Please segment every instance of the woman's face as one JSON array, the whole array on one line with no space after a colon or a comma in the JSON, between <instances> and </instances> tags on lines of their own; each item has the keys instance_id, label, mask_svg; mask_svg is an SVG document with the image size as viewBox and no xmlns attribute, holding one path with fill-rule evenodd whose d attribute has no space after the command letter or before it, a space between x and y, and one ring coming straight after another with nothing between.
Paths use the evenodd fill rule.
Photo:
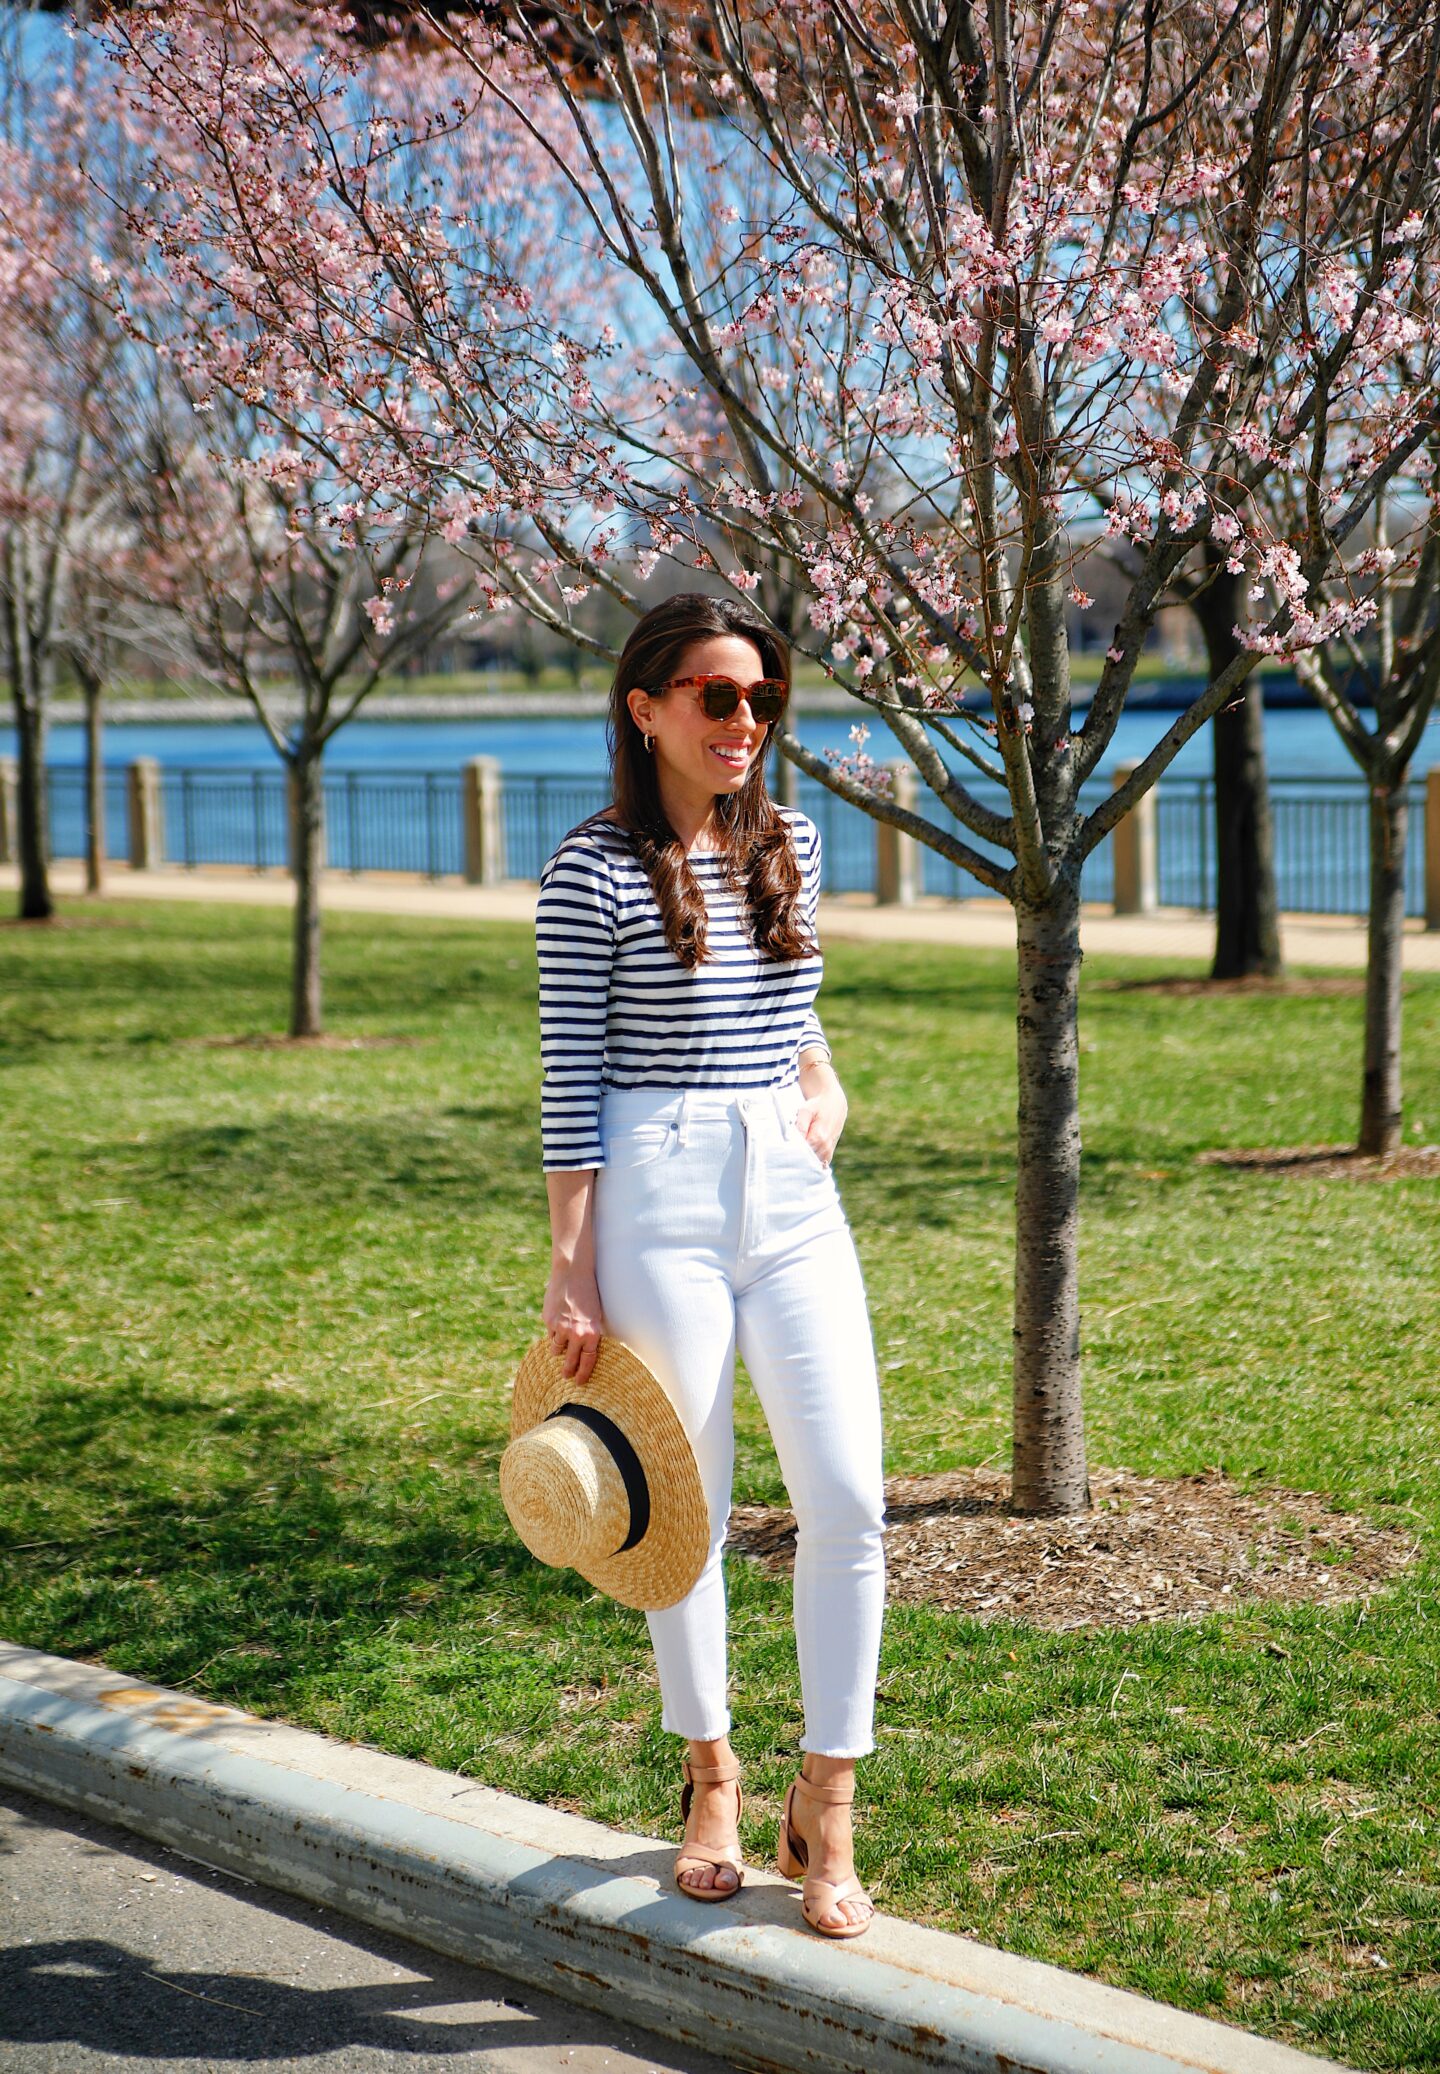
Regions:
<instances>
[{"instance_id":1,"label":"woman's face","mask_svg":"<svg viewBox=\"0 0 1440 2074\"><path fill-rule=\"evenodd\" d=\"M651 736L663 795L671 790L692 805L707 804L716 795L740 790L766 737L768 723L757 722L744 698L730 717L720 722L706 717L695 686L677 684L658 699L636 688L626 696L630 711L643 732ZM699 638L683 651L669 681L707 674L726 674L742 687L760 681L766 674L758 647L751 641L735 634Z\"/></svg>"}]
</instances>

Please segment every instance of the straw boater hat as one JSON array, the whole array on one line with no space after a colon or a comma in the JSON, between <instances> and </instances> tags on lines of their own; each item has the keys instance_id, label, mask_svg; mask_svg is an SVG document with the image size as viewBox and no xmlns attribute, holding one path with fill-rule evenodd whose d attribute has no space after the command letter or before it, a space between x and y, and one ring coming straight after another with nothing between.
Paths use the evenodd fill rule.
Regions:
<instances>
[{"instance_id":1,"label":"straw boater hat","mask_svg":"<svg viewBox=\"0 0 1440 2074\"><path fill-rule=\"evenodd\" d=\"M656 1611L683 1599L703 1568L709 1541L708 1509L694 1453L672 1401L654 1374L630 1348L611 1336L601 1337L593 1372L580 1388L543 1336L528 1349L514 1385L510 1442L500 1461L500 1487L505 1508L521 1540L542 1562L574 1568L596 1587L626 1605Z\"/></svg>"}]
</instances>

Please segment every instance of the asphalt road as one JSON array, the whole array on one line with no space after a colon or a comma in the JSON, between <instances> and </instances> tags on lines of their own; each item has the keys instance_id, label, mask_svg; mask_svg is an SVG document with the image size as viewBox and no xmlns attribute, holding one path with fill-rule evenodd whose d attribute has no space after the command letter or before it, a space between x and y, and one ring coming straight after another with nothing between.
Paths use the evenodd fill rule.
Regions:
<instances>
[{"instance_id":1,"label":"asphalt road","mask_svg":"<svg viewBox=\"0 0 1440 2074\"><path fill-rule=\"evenodd\" d=\"M7 2074L98 2074L98 2070L174 2070L174 2074L224 2074L241 2067L286 2074L419 2074L434 2067L450 2074L731 2074L727 2063L688 2051L303 1902L210 1869L173 1851L4 1788L0 1790L0 2060Z\"/></svg>"}]
</instances>

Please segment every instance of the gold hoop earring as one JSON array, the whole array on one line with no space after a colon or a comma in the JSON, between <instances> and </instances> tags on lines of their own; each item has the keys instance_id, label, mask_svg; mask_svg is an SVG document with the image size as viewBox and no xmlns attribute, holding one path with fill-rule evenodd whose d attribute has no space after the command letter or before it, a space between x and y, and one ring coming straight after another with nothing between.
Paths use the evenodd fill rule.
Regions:
<instances>
[{"instance_id":1,"label":"gold hoop earring","mask_svg":"<svg viewBox=\"0 0 1440 2074\"><path fill-rule=\"evenodd\" d=\"M653 745L654 737L648 733L643 736L644 745L646 752L653 755Z\"/></svg>"}]
</instances>

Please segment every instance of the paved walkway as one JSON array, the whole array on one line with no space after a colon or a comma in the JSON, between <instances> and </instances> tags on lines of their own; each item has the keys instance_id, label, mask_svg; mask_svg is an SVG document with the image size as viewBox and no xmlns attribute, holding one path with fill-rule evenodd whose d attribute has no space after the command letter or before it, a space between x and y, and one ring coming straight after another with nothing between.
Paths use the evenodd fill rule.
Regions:
<instances>
[{"instance_id":1,"label":"paved walkway","mask_svg":"<svg viewBox=\"0 0 1440 2074\"><path fill-rule=\"evenodd\" d=\"M1002 949L1014 945L1013 921L1007 905L995 899L946 900L928 895L913 906L878 906L872 895L842 895L821 899L819 920L822 940L908 941ZM432 881L412 875L375 873L352 877L334 871L323 876L322 903L328 910L385 914L411 914L532 924L537 890L532 882L510 881L494 887L471 886L456 880ZM1141 916L1115 916L1108 907L1091 903L1082 914L1082 941L1087 951L1156 959L1208 961L1213 953L1213 917L1175 908ZM114 897L228 902L285 907L292 902L292 884L285 872L248 872L226 867L170 868L136 874L119 865L111 867L107 886ZM1364 970L1366 934L1363 918L1290 914L1281 918L1284 952L1291 965ZM1440 931L1426 932L1418 920L1408 924L1403 955L1407 972L1440 972ZM53 885L62 897L81 893L84 875L78 863L62 862L54 868ZM0 890L13 890L19 881L15 867L0 867Z\"/></svg>"},{"instance_id":2,"label":"paved walkway","mask_svg":"<svg viewBox=\"0 0 1440 2074\"><path fill-rule=\"evenodd\" d=\"M114 2074L140 2064L174 2074L259 2066L274 2074L415 2074L442 2068L453 2074L725 2074L733 2065L497 1976L101 1823L6 1787L0 1794L0 1917L0 2052L8 2074Z\"/></svg>"}]
</instances>

